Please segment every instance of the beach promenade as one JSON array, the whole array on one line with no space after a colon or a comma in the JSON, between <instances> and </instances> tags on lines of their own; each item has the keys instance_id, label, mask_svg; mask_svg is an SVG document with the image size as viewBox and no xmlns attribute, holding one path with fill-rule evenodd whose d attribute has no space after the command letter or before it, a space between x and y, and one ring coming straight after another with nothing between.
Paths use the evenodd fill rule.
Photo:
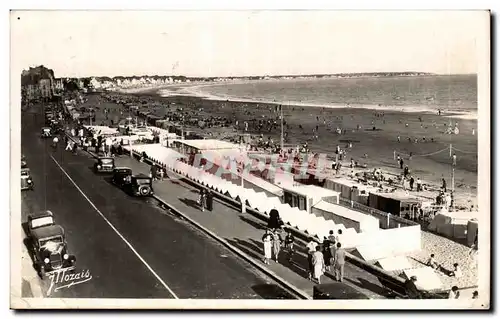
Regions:
<instances>
[{"instance_id":1,"label":"beach promenade","mask_svg":"<svg viewBox=\"0 0 500 319\"><path fill-rule=\"evenodd\" d=\"M162 181L155 181L153 186L157 197L184 214L194 221L215 234L230 245L241 251L261 267L265 267L272 273L301 290L312 298L314 282L308 280L306 251L305 242L297 238L298 250L291 264L281 254L278 264L272 261L270 265L262 264L263 252L263 245L261 240L266 228L265 222L248 213L242 214L240 210L218 199L214 199L213 211L201 211L197 202L199 190L193 186L179 179L166 179ZM361 269L347 262L345 270L345 278L344 282L360 290L372 299L385 299L388 291L382 287L376 277ZM128 156L120 156L115 159L117 166L130 167L136 173L150 174L150 166ZM334 280L330 272L322 277L322 283L328 283ZM94 152L87 152L88 156L95 156Z\"/></svg>"}]
</instances>

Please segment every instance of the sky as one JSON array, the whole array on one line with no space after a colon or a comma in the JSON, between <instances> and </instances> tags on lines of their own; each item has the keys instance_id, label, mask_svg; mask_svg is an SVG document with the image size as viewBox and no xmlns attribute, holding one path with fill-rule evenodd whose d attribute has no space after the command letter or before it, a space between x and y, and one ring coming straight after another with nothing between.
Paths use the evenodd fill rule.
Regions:
<instances>
[{"instance_id":1,"label":"sky","mask_svg":"<svg viewBox=\"0 0 500 319\"><path fill-rule=\"evenodd\" d=\"M12 11L11 16L11 61L23 68L42 64L54 70L56 77L160 75L212 76L280 75L291 74L324 74L348 72L388 72L413 71L443 74L478 73L478 59L482 58L478 52L479 42L489 39L489 14L479 11L246 11Z\"/></svg>"}]
</instances>

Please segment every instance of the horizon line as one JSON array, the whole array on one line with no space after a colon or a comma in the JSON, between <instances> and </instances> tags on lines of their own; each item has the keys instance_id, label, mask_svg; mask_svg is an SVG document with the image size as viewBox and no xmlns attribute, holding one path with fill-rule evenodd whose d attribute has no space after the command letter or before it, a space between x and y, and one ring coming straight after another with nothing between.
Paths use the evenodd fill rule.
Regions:
<instances>
[{"instance_id":1,"label":"horizon line","mask_svg":"<svg viewBox=\"0 0 500 319\"><path fill-rule=\"evenodd\" d=\"M58 76L57 79L64 78L74 78L78 79L89 78L104 78L106 77L112 79L122 77L122 78L145 77L183 77L189 79L197 78L198 79L215 79L219 78L224 79L232 78L236 79L247 78L257 78L255 77L263 78L267 77L271 78L280 77L323 77L330 76L353 75L365 75L388 74L392 73L397 74L403 74L408 73L437 76L467 75L477 75L477 73L435 73L431 72L409 71L400 71L396 72L390 71L384 71L382 72L350 72L315 74L295 74L261 75L245 75L223 76L193 76L177 74L161 75L157 74L151 75L147 74L139 75L116 75L112 76L106 75L74 76Z\"/></svg>"}]
</instances>

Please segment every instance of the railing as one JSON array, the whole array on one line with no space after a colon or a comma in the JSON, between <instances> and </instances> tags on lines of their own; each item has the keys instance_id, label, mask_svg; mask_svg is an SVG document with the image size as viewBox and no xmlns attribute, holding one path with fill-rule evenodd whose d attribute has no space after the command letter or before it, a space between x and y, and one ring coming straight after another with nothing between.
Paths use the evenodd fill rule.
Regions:
<instances>
[{"instance_id":1,"label":"railing","mask_svg":"<svg viewBox=\"0 0 500 319\"><path fill-rule=\"evenodd\" d=\"M367 206L357 202L346 199L347 198L340 197L339 203L343 206L348 207L366 214L368 214L380 220L380 228L385 229L397 228L401 227L419 225L419 223L396 216L389 213L378 210Z\"/></svg>"}]
</instances>

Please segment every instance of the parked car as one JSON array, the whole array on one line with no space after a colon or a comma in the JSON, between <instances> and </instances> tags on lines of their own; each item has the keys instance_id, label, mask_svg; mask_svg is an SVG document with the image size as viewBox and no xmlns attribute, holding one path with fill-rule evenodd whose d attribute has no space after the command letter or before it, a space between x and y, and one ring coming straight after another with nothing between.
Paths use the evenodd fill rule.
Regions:
<instances>
[{"instance_id":1,"label":"parked car","mask_svg":"<svg viewBox=\"0 0 500 319\"><path fill-rule=\"evenodd\" d=\"M49 127L43 127L41 132L41 136L44 138L51 138L52 136L52 129Z\"/></svg>"},{"instance_id":2,"label":"parked car","mask_svg":"<svg viewBox=\"0 0 500 319\"><path fill-rule=\"evenodd\" d=\"M111 173L115 169L115 165L114 158L110 157L99 157L94 165L94 171L97 173Z\"/></svg>"},{"instance_id":3,"label":"parked car","mask_svg":"<svg viewBox=\"0 0 500 319\"><path fill-rule=\"evenodd\" d=\"M139 175L135 175L131 176L131 182L129 185L128 190L132 196L150 196L154 194L153 188L152 185L152 178L146 175L142 174L137 174Z\"/></svg>"},{"instance_id":4,"label":"parked car","mask_svg":"<svg viewBox=\"0 0 500 319\"><path fill-rule=\"evenodd\" d=\"M26 167L22 168L21 169L21 190L33 190L34 186L34 184L32 178L30 174L30 169Z\"/></svg>"},{"instance_id":5,"label":"parked car","mask_svg":"<svg viewBox=\"0 0 500 319\"><path fill-rule=\"evenodd\" d=\"M33 254L35 268L42 279L48 274L63 269L71 270L75 268L76 256L68 254L64 230L61 226L55 224L52 212L45 211L28 216L28 237Z\"/></svg>"},{"instance_id":6,"label":"parked car","mask_svg":"<svg viewBox=\"0 0 500 319\"><path fill-rule=\"evenodd\" d=\"M131 183L132 171L133 170L127 167L115 167L114 171L113 169L112 183L120 187L124 187L124 185L129 184Z\"/></svg>"},{"instance_id":7,"label":"parked car","mask_svg":"<svg viewBox=\"0 0 500 319\"><path fill-rule=\"evenodd\" d=\"M334 299L341 300L364 299L370 299L368 296L359 290L345 283L341 282L331 282L333 283L320 284L313 286L313 299Z\"/></svg>"},{"instance_id":8,"label":"parked car","mask_svg":"<svg viewBox=\"0 0 500 319\"><path fill-rule=\"evenodd\" d=\"M142 174L133 175L131 169L127 168L121 168L121 170L116 172L113 176L112 181L130 195L144 197L153 195L154 193L152 185L152 178L146 175Z\"/></svg>"}]
</instances>

